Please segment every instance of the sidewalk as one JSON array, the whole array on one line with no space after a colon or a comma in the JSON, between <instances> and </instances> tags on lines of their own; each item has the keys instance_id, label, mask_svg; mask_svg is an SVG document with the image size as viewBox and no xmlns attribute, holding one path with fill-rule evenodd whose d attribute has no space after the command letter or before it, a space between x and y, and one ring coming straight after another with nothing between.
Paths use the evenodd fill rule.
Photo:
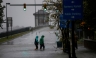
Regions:
<instances>
[{"instance_id":1,"label":"sidewalk","mask_svg":"<svg viewBox=\"0 0 96 58\"><path fill-rule=\"evenodd\" d=\"M57 48L56 47L56 38L54 32L53 34L54 31L50 29L49 31L48 28L42 28L44 29L40 29L35 32L36 31L32 32L31 32L27 34L20 37L16 38L15 39L5 43L2 43L4 44L0 46L0 50L1 54L0 52L0 58L64 58L64 57L68 58L67 54L62 52L62 50ZM40 38L41 35L45 35L45 40L44 38L45 44L45 50L43 51L39 51L41 50L35 51L34 48L35 50L34 39L36 35L36 32Z\"/></svg>"},{"instance_id":2,"label":"sidewalk","mask_svg":"<svg viewBox=\"0 0 96 58\"><path fill-rule=\"evenodd\" d=\"M35 51L34 48L35 48L34 45L14 45L12 48L12 45L9 45L5 46L7 45L3 46L0 46L1 47L0 50L1 54L0 52L0 58L61 58L65 57L68 58L67 54L62 52L62 50L54 48L53 45L54 44L46 44L46 49L43 51L39 51L41 50ZM6 47L6 48L5 49L5 47Z\"/></svg>"},{"instance_id":3,"label":"sidewalk","mask_svg":"<svg viewBox=\"0 0 96 58\"><path fill-rule=\"evenodd\" d=\"M7 42L2 45L0 45L0 58L69 58L67 53L63 53L63 51L61 49L57 48L56 39L56 37L54 33L53 32L55 31L49 30L47 29L49 28L45 28L38 30L35 32L31 32L23 36L17 38L9 42L9 45ZM96 52L89 50L80 45L76 51L76 54L77 58L96 58ZM36 50L38 51L34 50L35 48L34 43L34 39L36 35L36 32L39 32L37 33L40 37L43 33L45 36L45 50L44 51Z\"/></svg>"},{"instance_id":4,"label":"sidewalk","mask_svg":"<svg viewBox=\"0 0 96 58\"><path fill-rule=\"evenodd\" d=\"M76 49L76 52L77 58L96 58L96 51L94 51L87 49L83 46L79 46L78 49L77 51Z\"/></svg>"}]
</instances>

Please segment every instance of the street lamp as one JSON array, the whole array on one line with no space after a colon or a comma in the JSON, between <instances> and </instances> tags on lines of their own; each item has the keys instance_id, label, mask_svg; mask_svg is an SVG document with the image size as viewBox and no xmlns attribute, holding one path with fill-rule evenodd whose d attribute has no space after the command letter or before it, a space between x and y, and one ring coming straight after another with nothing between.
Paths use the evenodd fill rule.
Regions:
<instances>
[{"instance_id":1,"label":"street lamp","mask_svg":"<svg viewBox=\"0 0 96 58\"><path fill-rule=\"evenodd\" d=\"M8 40L8 24L7 13L7 5L10 5L10 3L6 3L6 27L7 33L6 31L7 37Z\"/></svg>"},{"instance_id":2,"label":"street lamp","mask_svg":"<svg viewBox=\"0 0 96 58\"><path fill-rule=\"evenodd\" d=\"M35 6L35 14L36 12L36 0L34 0ZM35 17L35 28L36 26L36 15Z\"/></svg>"}]
</instances>

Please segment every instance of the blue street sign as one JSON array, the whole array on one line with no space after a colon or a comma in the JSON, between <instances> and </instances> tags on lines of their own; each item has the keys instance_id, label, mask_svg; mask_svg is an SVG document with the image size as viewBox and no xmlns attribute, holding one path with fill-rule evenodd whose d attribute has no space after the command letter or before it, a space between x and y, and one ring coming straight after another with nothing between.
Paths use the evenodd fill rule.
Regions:
<instances>
[{"instance_id":1,"label":"blue street sign","mask_svg":"<svg viewBox=\"0 0 96 58\"><path fill-rule=\"evenodd\" d=\"M59 16L60 20L67 20L63 18L63 14L60 14Z\"/></svg>"},{"instance_id":2,"label":"blue street sign","mask_svg":"<svg viewBox=\"0 0 96 58\"><path fill-rule=\"evenodd\" d=\"M60 23L60 27L62 28L66 28L67 26L67 20L61 20Z\"/></svg>"},{"instance_id":3,"label":"blue street sign","mask_svg":"<svg viewBox=\"0 0 96 58\"><path fill-rule=\"evenodd\" d=\"M83 0L63 0L63 15L64 19L68 19L72 20L77 19L82 19L83 15Z\"/></svg>"},{"instance_id":4,"label":"blue street sign","mask_svg":"<svg viewBox=\"0 0 96 58\"><path fill-rule=\"evenodd\" d=\"M67 20L61 20L60 23L60 27L63 28L67 28ZM72 26L71 22L70 21L69 28L73 27Z\"/></svg>"},{"instance_id":5,"label":"blue street sign","mask_svg":"<svg viewBox=\"0 0 96 58\"><path fill-rule=\"evenodd\" d=\"M67 20L63 19L63 15L61 13L60 18L60 27L63 28L67 28ZM71 28L71 22L69 25L69 28Z\"/></svg>"}]
</instances>

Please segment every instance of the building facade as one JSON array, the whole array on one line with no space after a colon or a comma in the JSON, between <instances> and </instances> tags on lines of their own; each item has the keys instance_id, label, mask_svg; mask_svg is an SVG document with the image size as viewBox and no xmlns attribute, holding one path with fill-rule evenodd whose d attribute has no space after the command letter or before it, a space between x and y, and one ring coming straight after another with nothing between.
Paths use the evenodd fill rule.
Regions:
<instances>
[{"instance_id":1,"label":"building facade","mask_svg":"<svg viewBox=\"0 0 96 58\"><path fill-rule=\"evenodd\" d=\"M49 25L49 22L45 21L48 19L49 15L49 13L48 13L43 10L37 10L39 11L33 14L35 17L35 27L41 26L45 26Z\"/></svg>"}]
</instances>

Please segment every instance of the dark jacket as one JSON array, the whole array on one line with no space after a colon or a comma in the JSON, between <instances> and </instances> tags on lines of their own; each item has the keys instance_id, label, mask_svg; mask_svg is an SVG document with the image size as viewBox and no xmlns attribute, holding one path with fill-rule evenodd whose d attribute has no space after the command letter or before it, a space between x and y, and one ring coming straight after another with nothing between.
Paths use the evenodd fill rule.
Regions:
<instances>
[{"instance_id":1,"label":"dark jacket","mask_svg":"<svg viewBox=\"0 0 96 58\"><path fill-rule=\"evenodd\" d=\"M40 44L44 44L44 36L41 36L40 40Z\"/></svg>"},{"instance_id":2,"label":"dark jacket","mask_svg":"<svg viewBox=\"0 0 96 58\"><path fill-rule=\"evenodd\" d=\"M38 41L37 43L36 38L34 44L37 45L38 45Z\"/></svg>"},{"instance_id":3,"label":"dark jacket","mask_svg":"<svg viewBox=\"0 0 96 58\"><path fill-rule=\"evenodd\" d=\"M34 43L36 45L38 45L38 36L36 36Z\"/></svg>"}]
</instances>

